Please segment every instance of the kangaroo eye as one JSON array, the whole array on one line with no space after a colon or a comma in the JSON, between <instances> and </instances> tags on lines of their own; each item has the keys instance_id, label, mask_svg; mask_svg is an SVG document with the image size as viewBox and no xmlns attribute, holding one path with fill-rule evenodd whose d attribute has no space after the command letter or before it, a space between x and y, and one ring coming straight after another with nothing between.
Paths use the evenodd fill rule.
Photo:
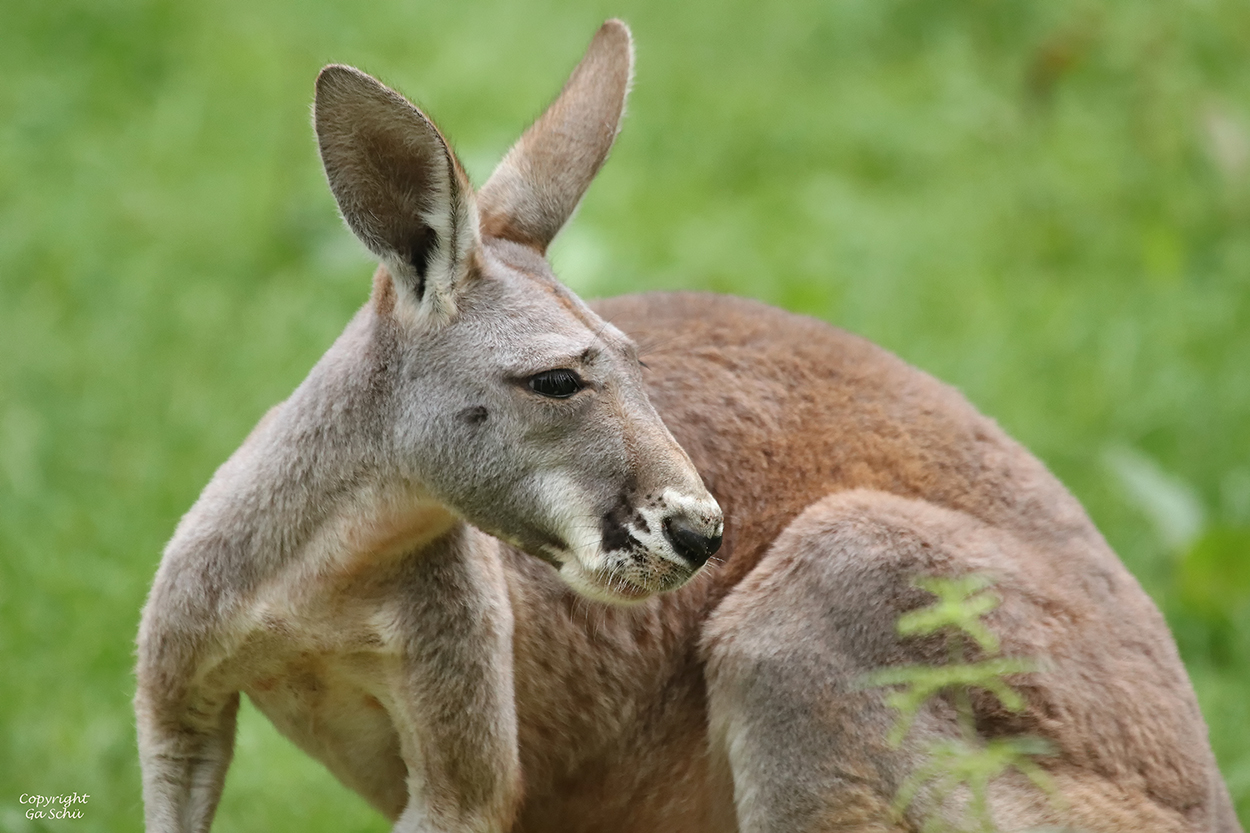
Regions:
<instances>
[{"instance_id":1,"label":"kangaroo eye","mask_svg":"<svg viewBox=\"0 0 1250 833\"><path fill-rule=\"evenodd\" d=\"M537 374L529 379L528 384L530 389L541 395L552 398L567 398L572 396L583 388L583 383L577 373L568 369L556 369Z\"/></svg>"}]
</instances>

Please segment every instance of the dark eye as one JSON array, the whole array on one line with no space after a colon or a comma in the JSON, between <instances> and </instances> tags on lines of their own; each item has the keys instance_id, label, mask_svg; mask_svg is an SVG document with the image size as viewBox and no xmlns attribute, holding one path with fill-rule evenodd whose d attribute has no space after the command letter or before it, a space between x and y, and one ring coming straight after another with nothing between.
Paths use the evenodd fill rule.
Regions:
<instances>
[{"instance_id":1,"label":"dark eye","mask_svg":"<svg viewBox=\"0 0 1250 833\"><path fill-rule=\"evenodd\" d=\"M551 398L566 398L570 397L582 389L583 385L582 381L576 372L566 369L556 369L537 374L529 379L528 386L535 392Z\"/></svg>"}]
</instances>

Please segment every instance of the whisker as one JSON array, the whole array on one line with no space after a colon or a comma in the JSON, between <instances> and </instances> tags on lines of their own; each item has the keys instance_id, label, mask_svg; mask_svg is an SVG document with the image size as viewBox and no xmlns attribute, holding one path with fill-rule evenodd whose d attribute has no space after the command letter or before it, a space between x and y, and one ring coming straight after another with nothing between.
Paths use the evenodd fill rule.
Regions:
<instances>
[{"instance_id":1,"label":"whisker","mask_svg":"<svg viewBox=\"0 0 1250 833\"><path fill-rule=\"evenodd\" d=\"M652 334L635 339L640 359L650 356L665 355L683 338L683 333L673 333L664 335Z\"/></svg>"}]
</instances>

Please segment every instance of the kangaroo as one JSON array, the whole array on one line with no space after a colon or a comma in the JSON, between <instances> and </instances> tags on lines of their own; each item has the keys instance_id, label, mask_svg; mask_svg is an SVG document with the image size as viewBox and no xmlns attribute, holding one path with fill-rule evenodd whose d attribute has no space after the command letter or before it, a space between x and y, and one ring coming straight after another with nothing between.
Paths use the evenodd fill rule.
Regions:
<instances>
[{"instance_id":1,"label":"kangaroo","mask_svg":"<svg viewBox=\"0 0 1250 833\"><path fill-rule=\"evenodd\" d=\"M901 815L891 803L931 740L959 733L950 701L929 702L901 746L886 740L896 716L864 674L904 662L942 662L943 646L895 633L896 617L930 599L912 579L977 572L993 577L1002 603L988 618L1007 654L1047 658L1046 670L1018 676L1026 708L1008 713L992 697L972 697L978 733L987 738L1022 732L1046 739L1055 754L1040 760L1058 795L1005 775L991 786L992 816L1004 831L1051 825L1096 831L1239 831L1190 685L1164 620L1073 499L1046 469L955 391L863 340L819 322L739 299L698 294L649 294L587 305L555 280L544 254L610 152L633 73L630 32L615 19L602 26L562 91L476 193L439 129L399 94L349 66L328 65L317 79L313 120L327 179L347 225L380 260L369 300L293 395L270 411L211 480L168 543L139 626L135 705L148 831L209 830L231 758L241 691L284 733L392 821L396 831L681 831L897 831L918 829L930 815L959 821L949 798L922 795Z\"/></svg>"}]
</instances>

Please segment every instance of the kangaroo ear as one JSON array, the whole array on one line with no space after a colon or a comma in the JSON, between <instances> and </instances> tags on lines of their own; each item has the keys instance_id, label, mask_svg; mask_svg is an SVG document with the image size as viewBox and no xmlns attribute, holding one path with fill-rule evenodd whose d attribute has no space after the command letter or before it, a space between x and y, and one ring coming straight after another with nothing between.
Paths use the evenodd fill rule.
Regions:
<instances>
[{"instance_id":1,"label":"kangaroo ear","mask_svg":"<svg viewBox=\"0 0 1250 833\"><path fill-rule=\"evenodd\" d=\"M454 315L456 286L467 277L469 260L478 243L478 222L472 190L462 167L435 125L404 97L357 69L333 64L322 69L316 83L314 122L325 173L344 220L358 238L389 268L401 295L410 294L414 303L444 316Z\"/></svg>"},{"instance_id":2,"label":"kangaroo ear","mask_svg":"<svg viewBox=\"0 0 1250 833\"><path fill-rule=\"evenodd\" d=\"M632 75L632 43L628 27L620 20L609 20L600 28L556 100L511 149L481 190L482 235L509 239L543 252L570 216L608 154L618 132Z\"/></svg>"}]
</instances>

